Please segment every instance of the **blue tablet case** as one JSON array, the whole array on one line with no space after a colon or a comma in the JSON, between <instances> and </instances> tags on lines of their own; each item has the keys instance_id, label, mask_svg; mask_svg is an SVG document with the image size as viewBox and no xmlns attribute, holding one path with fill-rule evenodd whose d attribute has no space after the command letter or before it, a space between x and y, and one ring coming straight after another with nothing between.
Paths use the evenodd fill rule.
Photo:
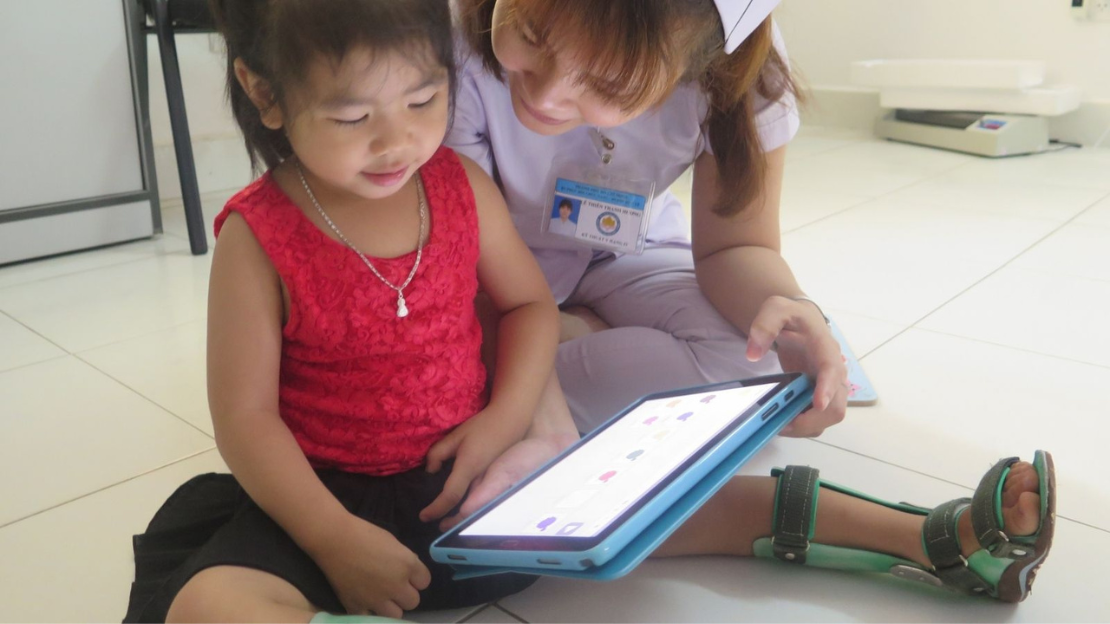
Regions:
<instances>
[{"instance_id":1,"label":"blue tablet case","mask_svg":"<svg viewBox=\"0 0 1110 624\"><path fill-rule=\"evenodd\" d=\"M813 394L811 383L794 400L765 422L761 428L721 461L616 555L605 564L585 570L497 567L452 564L456 571L454 579L458 580L511 572L526 574L597 580L612 580L625 575L636 567L716 492L735 475L739 468L755 454L796 416L810 407Z\"/></svg>"}]
</instances>

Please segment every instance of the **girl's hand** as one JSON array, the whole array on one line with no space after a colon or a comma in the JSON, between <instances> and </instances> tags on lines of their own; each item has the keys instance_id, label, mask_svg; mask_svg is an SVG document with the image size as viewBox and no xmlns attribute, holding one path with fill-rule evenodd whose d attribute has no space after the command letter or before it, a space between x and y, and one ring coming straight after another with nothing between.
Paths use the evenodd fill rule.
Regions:
<instances>
[{"instance_id":1,"label":"girl's hand","mask_svg":"<svg viewBox=\"0 0 1110 624\"><path fill-rule=\"evenodd\" d=\"M481 476L492 463L508 449L523 438L531 421L488 407L459 426L432 447L427 456L427 472L437 473L446 461L454 456L455 460L449 476L440 495L420 513L420 519L426 523L443 517L461 502L472 483Z\"/></svg>"},{"instance_id":2,"label":"girl's hand","mask_svg":"<svg viewBox=\"0 0 1110 624\"><path fill-rule=\"evenodd\" d=\"M469 492L459 511L456 515L446 518L440 523L439 528L444 531L449 530L522 479L553 458L578 439L576 434L562 438L550 437L527 438L517 443L495 460L484 473L473 481Z\"/></svg>"},{"instance_id":3,"label":"girl's hand","mask_svg":"<svg viewBox=\"0 0 1110 624\"><path fill-rule=\"evenodd\" d=\"M784 372L802 372L816 379L813 407L800 415L782 431L782 435L794 437L817 437L827 428L842 421L846 412L848 392L847 370L838 344L817 307L810 302L794 300L779 296L772 296L765 301L752 323L748 338L747 358L751 361L759 361L774 345Z\"/></svg>"},{"instance_id":4,"label":"girl's hand","mask_svg":"<svg viewBox=\"0 0 1110 624\"><path fill-rule=\"evenodd\" d=\"M427 587L431 580L430 572L414 553L403 545L390 533L353 515L348 515L349 522L338 528L325 548L312 553L313 558L322 569L348 613L355 615L376 615L392 618L401 618L404 611L414 609L420 602L419 591Z\"/></svg>"}]
</instances>

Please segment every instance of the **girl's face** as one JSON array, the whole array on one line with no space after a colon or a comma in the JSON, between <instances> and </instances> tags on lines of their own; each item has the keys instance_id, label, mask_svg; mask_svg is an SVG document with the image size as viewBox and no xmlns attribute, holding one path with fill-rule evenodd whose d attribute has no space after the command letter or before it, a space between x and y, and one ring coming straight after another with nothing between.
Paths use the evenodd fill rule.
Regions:
<instances>
[{"instance_id":1,"label":"girl's face","mask_svg":"<svg viewBox=\"0 0 1110 624\"><path fill-rule=\"evenodd\" d=\"M321 59L312 65L304 87L291 94L298 105L292 119L281 119L294 152L316 185L322 182L329 190L343 192L365 199L378 199L389 196L401 189L418 169L434 155L444 139L448 118L448 78L446 70L437 65L415 65L397 52L379 53L351 51L338 67Z\"/></svg>"},{"instance_id":2,"label":"girl's face","mask_svg":"<svg viewBox=\"0 0 1110 624\"><path fill-rule=\"evenodd\" d=\"M493 51L502 67L510 93L515 114L524 126L540 135L558 135L582 125L612 127L620 125L638 116L644 110L624 111L620 106L601 97L588 86L591 78L603 81L604 77L584 76L573 54L564 49L556 50L541 46L529 26L518 22L510 14L511 0L496 0L492 29Z\"/></svg>"}]
</instances>

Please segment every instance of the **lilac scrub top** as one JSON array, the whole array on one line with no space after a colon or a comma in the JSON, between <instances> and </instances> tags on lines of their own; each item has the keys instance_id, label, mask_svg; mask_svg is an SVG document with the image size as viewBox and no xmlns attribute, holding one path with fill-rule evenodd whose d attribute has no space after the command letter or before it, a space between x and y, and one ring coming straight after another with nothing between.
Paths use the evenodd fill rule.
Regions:
<instances>
[{"instance_id":1,"label":"lilac scrub top","mask_svg":"<svg viewBox=\"0 0 1110 624\"><path fill-rule=\"evenodd\" d=\"M507 202L515 226L535 256L558 303L569 297L588 267L594 250L560 238L546 236L541 230L542 219L551 217L549 170L555 156L569 156L589 166L600 165L602 152L601 133L616 145L611 151L613 163L633 172L636 177L654 179L656 189L647 237L648 244L689 245L689 227L681 204L667 189L703 151L710 151L708 137L701 128L708 107L706 98L696 84L682 84L663 104L618 127L600 129L584 126L556 136L543 136L530 131L519 122L514 112L507 86L484 70L480 58L463 49L459 57L459 86L453 123L445 144L473 160L497 181ZM764 151L771 151L789 142L797 132L800 122L795 100L789 93L779 100L758 102L756 119ZM785 60L785 45L776 26L773 43Z\"/></svg>"}]
</instances>

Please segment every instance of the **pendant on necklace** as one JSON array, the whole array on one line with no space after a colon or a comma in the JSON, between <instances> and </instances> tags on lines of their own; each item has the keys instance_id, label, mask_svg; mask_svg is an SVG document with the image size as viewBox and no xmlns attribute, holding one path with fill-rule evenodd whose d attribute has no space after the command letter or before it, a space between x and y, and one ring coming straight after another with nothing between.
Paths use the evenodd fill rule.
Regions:
<instances>
[{"instance_id":1,"label":"pendant on necklace","mask_svg":"<svg viewBox=\"0 0 1110 624\"><path fill-rule=\"evenodd\" d=\"M409 313L405 300L402 294L398 292L397 307L397 317L402 318L406 317Z\"/></svg>"}]
</instances>

